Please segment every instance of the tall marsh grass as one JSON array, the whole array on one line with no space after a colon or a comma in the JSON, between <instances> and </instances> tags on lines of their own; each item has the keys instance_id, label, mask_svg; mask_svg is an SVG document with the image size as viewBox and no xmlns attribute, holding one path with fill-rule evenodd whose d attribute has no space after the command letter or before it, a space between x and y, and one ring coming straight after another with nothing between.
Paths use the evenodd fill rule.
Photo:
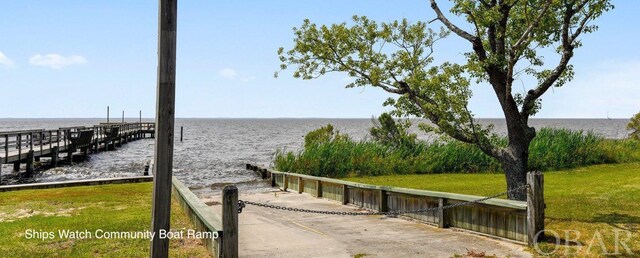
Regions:
<instances>
[{"instance_id":1,"label":"tall marsh grass","mask_svg":"<svg viewBox=\"0 0 640 258\"><path fill-rule=\"evenodd\" d=\"M475 146L452 140L439 140L430 143L419 141L413 146L393 147L373 141L354 141L345 135L337 133L328 133L326 126L320 140L309 139L302 151L297 152L277 151L274 160L275 169L318 176L337 177L401 174L452 173L501 172L500 164L494 159L486 155ZM640 160L640 142L629 140L608 140L589 132L542 128L532 142L530 148L529 166L531 170L540 170L545 171L570 168L595 164L616 163Z\"/></svg>"}]
</instances>

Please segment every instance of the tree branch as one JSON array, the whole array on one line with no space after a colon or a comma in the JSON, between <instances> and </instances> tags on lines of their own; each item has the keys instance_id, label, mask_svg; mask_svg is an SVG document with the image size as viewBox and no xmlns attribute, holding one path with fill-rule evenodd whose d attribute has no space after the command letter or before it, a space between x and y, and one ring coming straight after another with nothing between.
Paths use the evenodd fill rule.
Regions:
<instances>
[{"instance_id":1,"label":"tree branch","mask_svg":"<svg viewBox=\"0 0 640 258\"><path fill-rule=\"evenodd\" d=\"M552 0L547 0L547 2L543 9L535 19L533 23L529 26L521 36L517 42L513 45L511 49L517 51L524 42L530 38L530 35L533 30L536 26L538 26L539 22L549 8L552 2Z\"/></svg>"},{"instance_id":2,"label":"tree branch","mask_svg":"<svg viewBox=\"0 0 640 258\"><path fill-rule=\"evenodd\" d=\"M436 12L437 18L439 20L450 30L457 34L459 36L467 40L472 43L476 40L476 37L469 33L458 27L452 23L447 19L439 8L435 0L430 0L431 5L432 9Z\"/></svg>"}]
</instances>

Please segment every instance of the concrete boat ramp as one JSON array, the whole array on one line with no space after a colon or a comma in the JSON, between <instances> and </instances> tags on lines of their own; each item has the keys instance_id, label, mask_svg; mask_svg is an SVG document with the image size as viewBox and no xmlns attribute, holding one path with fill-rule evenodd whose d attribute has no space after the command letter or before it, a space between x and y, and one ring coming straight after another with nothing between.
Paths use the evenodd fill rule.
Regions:
<instances>
[{"instance_id":1,"label":"concrete boat ramp","mask_svg":"<svg viewBox=\"0 0 640 258\"><path fill-rule=\"evenodd\" d=\"M464 257L468 254L479 254L483 253L487 256L508 257L531 257L530 253L525 251L525 246L452 229L440 229L433 226L402 218L373 215L369 216L342 216L285 211L248 205L239 216L239 253L241 257L450 257L459 256ZM359 211L360 208L295 192L272 191L262 193L240 194L240 200L257 202L296 208L336 211ZM217 213L221 214L220 195L203 198Z\"/></svg>"}]
</instances>

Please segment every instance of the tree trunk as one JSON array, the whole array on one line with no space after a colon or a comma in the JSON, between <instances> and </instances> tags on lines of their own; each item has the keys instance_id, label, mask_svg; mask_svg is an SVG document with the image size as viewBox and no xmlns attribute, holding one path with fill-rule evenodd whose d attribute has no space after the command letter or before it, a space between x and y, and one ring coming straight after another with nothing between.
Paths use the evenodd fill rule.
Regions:
<instances>
[{"instance_id":1,"label":"tree trunk","mask_svg":"<svg viewBox=\"0 0 640 258\"><path fill-rule=\"evenodd\" d=\"M529 143L520 143L520 146L509 146L506 150L505 155L499 159L505 172L505 174L507 185L507 190L512 190L526 184L526 175L528 167L528 151ZM526 190L509 192L508 199L515 200L525 201L527 197Z\"/></svg>"}]
</instances>

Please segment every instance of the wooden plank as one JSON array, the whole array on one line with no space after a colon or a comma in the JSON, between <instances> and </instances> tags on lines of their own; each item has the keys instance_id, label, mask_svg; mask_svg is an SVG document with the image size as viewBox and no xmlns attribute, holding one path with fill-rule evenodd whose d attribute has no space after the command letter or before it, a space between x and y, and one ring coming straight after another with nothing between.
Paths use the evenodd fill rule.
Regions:
<instances>
[{"instance_id":1,"label":"wooden plank","mask_svg":"<svg viewBox=\"0 0 640 258\"><path fill-rule=\"evenodd\" d=\"M170 228L170 215L173 155L175 108L176 41L177 17L177 0L159 0L158 14L159 18L158 47L158 61L156 115L157 134L154 155L154 179L152 225L152 230L156 235L151 242L151 257L168 257L169 238L158 238L160 230L169 232Z\"/></svg>"},{"instance_id":2,"label":"wooden plank","mask_svg":"<svg viewBox=\"0 0 640 258\"><path fill-rule=\"evenodd\" d=\"M0 192L4 192L24 190L40 189L59 188L66 187L85 186L90 185L113 184L129 183L148 182L152 181L152 177L128 177L124 178L118 178L100 179L78 180L55 182L40 183L26 184L14 185L0 186Z\"/></svg>"}]
</instances>

